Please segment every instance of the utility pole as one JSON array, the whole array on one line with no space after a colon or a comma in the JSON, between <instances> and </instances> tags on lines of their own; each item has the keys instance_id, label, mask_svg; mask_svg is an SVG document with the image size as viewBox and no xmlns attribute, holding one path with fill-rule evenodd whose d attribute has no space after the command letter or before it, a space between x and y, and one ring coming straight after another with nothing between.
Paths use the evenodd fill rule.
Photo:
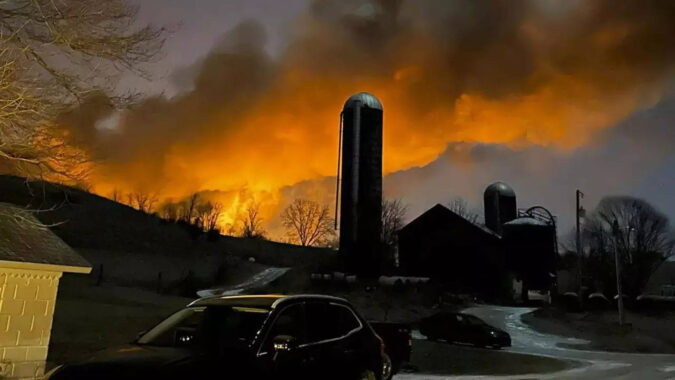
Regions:
<instances>
[{"instance_id":1,"label":"utility pole","mask_svg":"<svg viewBox=\"0 0 675 380\"><path fill-rule=\"evenodd\" d=\"M621 278L621 267L619 255L618 241L620 232L618 221L614 220L612 227L612 231L614 235L615 264L616 270L617 296L617 301L619 316L619 323L622 327L624 323L624 317L623 300Z\"/></svg>"},{"instance_id":2,"label":"utility pole","mask_svg":"<svg viewBox=\"0 0 675 380\"><path fill-rule=\"evenodd\" d=\"M578 257L578 267L579 285L578 294L580 306L584 305L583 304L583 274L582 270L583 262L583 253L581 237L581 218L585 211L580 204L580 199L584 197L584 195L581 191L577 189L576 192L576 249Z\"/></svg>"}]
</instances>

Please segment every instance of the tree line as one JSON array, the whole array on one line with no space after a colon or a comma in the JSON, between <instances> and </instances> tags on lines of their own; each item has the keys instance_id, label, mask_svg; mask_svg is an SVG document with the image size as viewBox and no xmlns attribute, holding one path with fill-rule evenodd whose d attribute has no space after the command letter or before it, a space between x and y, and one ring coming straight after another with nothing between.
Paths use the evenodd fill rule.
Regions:
<instances>
[{"instance_id":1,"label":"tree line","mask_svg":"<svg viewBox=\"0 0 675 380\"><path fill-rule=\"evenodd\" d=\"M265 227L265 221L261 213L261 204L254 200L250 200L231 224L220 223L225 209L222 203L208 200L195 193L179 201L166 201L160 204L158 193L139 191L124 193L115 188L110 194L108 198L116 202L125 204L147 214L155 214L164 221L186 225L205 232L220 233L254 239L268 239L268 233ZM337 233L334 227L334 216L328 205L312 200L299 198L294 200L281 211L280 220L285 231L284 242L306 246L332 247L337 248ZM403 225L407 208L399 199L383 200L382 209L382 241L386 251L391 252L397 243L397 232Z\"/></svg>"},{"instance_id":2,"label":"tree line","mask_svg":"<svg viewBox=\"0 0 675 380\"><path fill-rule=\"evenodd\" d=\"M672 255L675 242L673 231L666 216L645 200L628 196L609 196L603 198L589 215L582 219L581 237L582 245L582 265L583 285L593 292L602 292L613 296L616 292L616 268L615 257L620 261L622 285L625 294L635 297L641 293L650 277L663 261ZM563 259L562 265L568 269L578 270L579 256L573 241L575 235L573 232L564 246L569 256Z\"/></svg>"},{"instance_id":3,"label":"tree line","mask_svg":"<svg viewBox=\"0 0 675 380\"><path fill-rule=\"evenodd\" d=\"M582 238L584 248L583 259L584 284L593 291L615 292L615 253L619 258L623 269L622 278L624 287L628 295L638 295L655 269L673 253L674 241L668 218L644 200L626 196L613 196L603 198L596 207L583 221ZM253 239L269 239L265 220L262 215L260 203L251 199L231 224L223 225L220 221L224 211L223 203L210 201L195 193L181 201L159 204L157 195L138 192L123 195L116 190L111 196L113 200L127 204L145 213L154 213L164 220L190 226L201 231L236 236ZM329 206L312 200L299 198L295 199L282 210L279 217L285 233L281 241L299 245L338 248L338 234L334 227L334 216ZM398 232L404 225L408 208L400 199L384 199L382 203L382 228L381 237L384 265L390 268L397 267ZM478 211L470 206L466 200L458 197L446 203L446 207L472 223L480 223L481 219ZM578 264L578 256L574 249L573 238L569 243L561 245L566 254L559 263L561 269L570 268Z\"/></svg>"}]
</instances>

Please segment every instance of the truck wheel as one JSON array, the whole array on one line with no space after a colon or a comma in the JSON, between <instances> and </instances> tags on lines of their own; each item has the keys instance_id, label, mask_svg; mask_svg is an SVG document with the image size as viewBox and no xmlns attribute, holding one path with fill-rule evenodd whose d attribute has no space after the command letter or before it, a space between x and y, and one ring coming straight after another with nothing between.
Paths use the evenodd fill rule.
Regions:
<instances>
[{"instance_id":1,"label":"truck wheel","mask_svg":"<svg viewBox=\"0 0 675 380\"><path fill-rule=\"evenodd\" d=\"M370 370L363 370L359 375L357 379L360 380L377 380L377 378L374 372Z\"/></svg>"},{"instance_id":2,"label":"truck wheel","mask_svg":"<svg viewBox=\"0 0 675 380\"><path fill-rule=\"evenodd\" d=\"M382 359L382 380L390 380L393 376L394 370L393 372L393 367L392 362L390 358L387 354L383 354Z\"/></svg>"}]
</instances>

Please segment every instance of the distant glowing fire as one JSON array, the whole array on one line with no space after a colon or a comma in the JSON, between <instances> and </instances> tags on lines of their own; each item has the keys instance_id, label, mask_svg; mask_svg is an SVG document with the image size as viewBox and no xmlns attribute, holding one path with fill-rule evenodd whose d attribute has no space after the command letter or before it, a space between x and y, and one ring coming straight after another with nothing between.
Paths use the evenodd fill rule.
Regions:
<instances>
[{"instance_id":1,"label":"distant glowing fire","mask_svg":"<svg viewBox=\"0 0 675 380\"><path fill-rule=\"evenodd\" d=\"M515 148L534 144L564 150L592 143L601 133L635 111L658 102L673 68L673 15L660 9L666 2L601 1L565 2L496 1L488 2L327 0L311 2L310 10L299 19L294 38L278 58L264 53L264 31L253 22L239 25L192 71L193 85L175 98L151 97L133 109L118 114L111 110L103 99L92 98L66 120L75 137L97 162L90 178L95 192L108 197L116 190L126 193L141 191L158 194L158 206L170 199L176 201L196 192L225 206L219 225L231 225L252 200L261 204L261 214L269 222L293 196L332 202L332 188L319 180L336 174L338 119L344 100L354 92L367 91L379 96L384 106L384 174L429 163L438 157L450 142L463 141L507 144ZM101 128L103 122L114 121L114 128Z\"/></svg>"}]
</instances>

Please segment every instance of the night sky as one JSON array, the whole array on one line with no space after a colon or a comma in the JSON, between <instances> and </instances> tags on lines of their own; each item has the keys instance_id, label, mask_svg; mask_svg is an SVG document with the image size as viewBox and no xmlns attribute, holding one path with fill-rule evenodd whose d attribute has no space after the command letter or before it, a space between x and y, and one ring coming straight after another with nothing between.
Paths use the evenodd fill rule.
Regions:
<instances>
[{"instance_id":1,"label":"night sky","mask_svg":"<svg viewBox=\"0 0 675 380\"><path fill-rule=\"evenodd\" d=\"M603 195L628 194L645 198L673 220L675 215L675 86L672 53L651 51L654 47L675 46L675 37L658 34L672 32L672 25L645 31L642 37L658 41L642 50L616 49L629 58L614 61L615 50L597 59L588 51L568 55L558 60L557 51L534 52L532 62L491 62L492 54L501 57L511 50L510 24L494 26L491 17L501 18L498 11L483 12L471 8L443 32L471 36L448 49L466 49L473 44L489 46L489 53L471 55L471 68L450 62L453 68L442 75L474 75L463 84L451 87L452 96L424 108L426 101L411 105L415 116L455 111L461 104L463 94L479 94L485 102L513 105L513 113L504 124L514 124L520 112L529 111L531 105L522 106L512 99L535 93L548 84L531 83L549 73L527 67L539 65L542 57L549 57L571 76L603 77L601 84L591 89L587 100L576 99L572 90L568 100L564 95L555 97L561 108L594 109L593 120L576 123L575 117L561 116L567 132L555 133L548 130L560 124L528 126L511 134L502 133L499 116L464 124L473 130L445 133L442 126L434 126L421 142L417 142L420 127L411 123L414 117L392 120L399 113L390 111L406 106L402 95L390 96L381 91L391 91L396 82L371 86L374 69L353 69L353 77L365 77L335 91L340 97L354 90L371 91L383 99L385 114L385 197L401 198L410 205L408 219L415 217L436 203L445 203L457 196L465 198L482 213L482 191L491 182L501 180L510 184L517 192L519 208L542 204L559 217L562 235L572 228L575 190L579 188L587 195L582 204L591 210ZM127 77L121 85L170 100L189 94L200 97L199 78L205 72L218 73L218 65L228 65L217 53L235 45L239 50L263 44L261 70L270 70L272 77L294 65L301 74L333 78L334 74L350 75L351 66L345 69L322 68L322 63L306 62L328 56L306 53L301 42L322 33L330 37L332 32L314 26L308 30L303 22L309 12L314 19L342 22L334 13L370 20L390 11L378 9L375 1L353 0L343 2L317 1L310 7L307 0L199 0L142 0L139 21L172 26L176 31L167 43L163 59L152 67L156 77L150 82ZM310 194L331 203L337 132L337 118L342 103L325 101L325 118L311 120L329 120L333 124L322 127L318 137L330 140L325 146L305 137L299 129L298 145L318 150L316 167L307 159L285 162L290 167L307 166L279 181L271 180L263 166L255 166L256 155L265 156L280 150L279 160L284 161L284 146L247 140L244 159L252 163L236 173L237 180L214 180L215 173L230 178L233 171L226 156L188 155L183 153L192 149L212 151L215 147L200 145L199 138L220 139L227 148L229 139L238 138L237 126L227 125L228 134L214 134L189 125L185 129L197 128L195 134L178 134L182 144L171 142L154 153L164 160L156 165L166 172L153 180L162 190L171 189L165 197L178 198L194 191L221 196L225 203L236 193L240 204L243 197L253 196L270 204L267 218L273 231L278 224L277 211L294 196ZM269 93L278 92L279 99L292 96L279 90L278 85L294 86L289 73L281 80L263 80L260 88L239 90L235 85L231 93L221 95L227 101L243 92L252 91L247 97L267 105ZM564 20L582 3L563 1L543 1L537 11L548 16L547 21L564 31L575 27ZM113 157L105 175L132 187L138 185L129 179L137 171L150 169ZM605 32L614 32L623 19L615 15L618 21L590 36L613 47L631 43L631 30L608 37ZM295 107L272 115L291 125L305 117L312 108L294 100ZM408 1L400 1L401 9L396 10L399 20L410 12L411 26L432 12L422 6L410 6ZM354 53L346 48L348 41L343 46L336 42L335 49L347 51L344 60L355 60L363 53L367 60L378 47L369 46ZM180 174L181 164L204 166L202 176L187 177ZM615 64L630 74L627 81L635 80L635 86L621 86L620 76L610 76ZM397 80L412 73L413 79L426 78L424 68L420 74L404 65L394 75ZM96 126L122 130L137 139L131 127L119 127L117 117ZM424 84L406 86L406 91L419 91L422 95L438 89ZM529 33L530 20L525 16L515 22L518 33ZM587 73L581 65L570 64L567 60L588 60L598 73ZM390 54L392 58L401 50L391 49L369 62L381 63ZM202 107L200 100L176 102L173 107ZM321 100L330 92L331 80L305 87L322 86ZM412 55L435 54L433 43L428 47L422 45ZM397 31L389 44L405 43L406 33ZM642 22L663 13L657 10L645 11ZM571 37L559 43L560 49L575 50L564 44L579 42ZM219 116L199 121L209 125L221 123ZM111 188L110 184L102 183L94 188L103 194ZM490 124L483 133L474 132L480 122ZM490 103L498 116L509 112ZM206 109L207 113L219 108L216 101ZM419 122L426 125L441 119L429 118ZM532 39L543 45L535 28ZM655 56L644 60L633 58L641 54ZM666 19L674 14L671 6L662 18ZM142 159L129 148L128 157ZM504 86L493 86L489 81L502 81ZM277 130L261 122L260 129ZM243 124L253 123L248 113ZM398 142L405 139L415 140L415 144ZM423 1L430 7L439 2ZM195 142L189 147L184 146L184 141ZM462 50L452 56L461 58ZM219 84L227 87L229 82L225 80ZM311 102L314 97L309 96L303 101ZM641 84L649 81L649 90ZM451 15L456 10L443 9ZM294 136L282 141L296 141ZM384 22L381 30L389 31ZM231 152L240 159L243 154ZM610 94L616 87L618 95ZM521 14L530 15L528 8ZM488 44L484 39L496 39Z\"/></svg>"}]
</instances>

